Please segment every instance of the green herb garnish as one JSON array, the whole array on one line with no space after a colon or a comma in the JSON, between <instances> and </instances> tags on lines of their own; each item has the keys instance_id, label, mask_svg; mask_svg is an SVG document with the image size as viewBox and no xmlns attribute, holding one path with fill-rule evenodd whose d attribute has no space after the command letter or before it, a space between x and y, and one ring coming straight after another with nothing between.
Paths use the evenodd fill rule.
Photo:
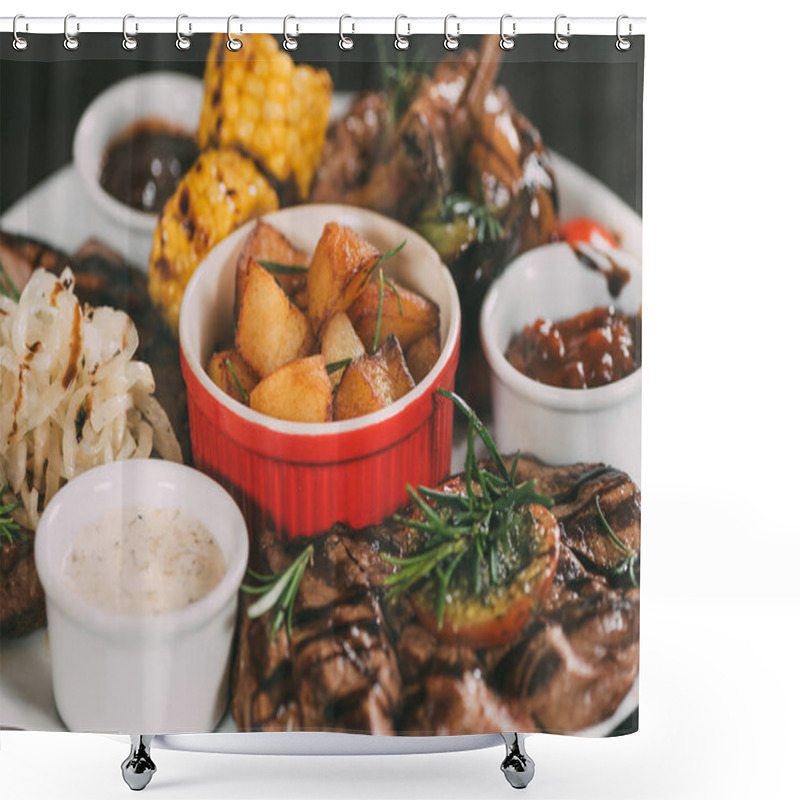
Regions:
<instances>
[{"instance_id":1,"label":"green herb garnish","mask_svg":"<svg viewBox=\"0 0 800 800\"><path fill-rule=\"evenodd\" d=\"M496 210L485 202L483 188L479 177L479 200L475 200L465 194L457 193L450 194L444 197L441 204L439 214L439 220L443 222L456 217L467 217L474 228L476 238L479 243L498 241L503 236L503 227L496 215Z\"/></svg>"},{"instance_id":2,"label":"green herb garnish","mask_svg":"<svg viewBox=\"0 0 800 800\"><path fill-rule=\"evenodd\" d=\"M340 370L345 368L352 362L352 358L344 358L346 359L339 360L326 365L326 370L328 375L331 375Z\"/></svg>"},{"instance_id":3,"label":"green herb garnish","mask_svg":"<svg viewBox=\"0 0 800 800\"><path fill-rule=\"evenodd\" d=\"M309 268L308 266L300 265L289 265L267 260L258 260L257 263L268 272L275 274L289 275L304 274L308 272Z\"/></svg>"},{"instance_id":4,"label":"green herb garnish","mask_svg":"<svg viewBox=\"0 0 800 800\"><path fill-rule=\"evenodd\" d=\"M635 567L638 560L638 554L619 539L611 527L602 511L600 506L599 495L596 495L595 500L596 509L602 526L605 532L616 546L624 553L622 560L613 568L613 572L618 575L628 574L631 582L634 587L638 587L638 582L635 575Z\"/></svg>"},{"instance_id":5,"label":"green herb garnish","mask_svg":"<svg viewBox=\"0 0 800 800\"><path fill-rule=\"evenodd\" d=\"M249 405L249 398L248 394L244 389L234 368L229 358L225 358L225 362L227 367L238 390L242 398L242 402Z\"/></svg>"},{"instance_id":6,"label":"green herb garnish","mask_svg":"<svg viewBox=\"0 0 800 800\"><path fill-rule=\"evenodd\" d=\"M21 500L17 499L9 504L0 505L0 540L12 544L20 540L26 540L27 536L23 533L20 533L20 526L11 516L12 512L23 506ZM0 487L0 504L4 495L10 488L7 482Z\"/></svg>"},{"instance_id":7,"label":"green herb garnish","mask_svg":"<svg viewBox=\"0 0 800 800\"><path fill-rule=\"evenodd\" d=\"M379 302L375 333L373 344L373 353L377 350L381 327L383 313L384 299L384 289L387 284L391 288L398 300L398 305L399 313L402 317L402 305L399 292L394 282L384 276L383 268L383 264L402 250L408 240L403 240L400 244L380 256L373 266L368 270L362 282L361 287L363 290L377 269L378 272L380 286L379 291Z\"/></svg>"},{"instance_id":8,"label":"green herb garnish","mask_svg":"<svg viewBox=\"0 0 800 800\"><path fill-rule=\"evenodd\" d=\"M87 404L87 394L83 399L76 415L75 420L76 441L80 444L83 438L84 427L88 417Z\"/></svg>"},{"instance_id":9,"label":"green herb garnish","mask_svg":"<svg viewBox=\"0 0 800 800\"><path fill-rule=\"evenodd\" d=\"M369 281L377 269L381 268L384 263L402 250L405 245L407 240L403 240L400 244L380 256L365 275L363 281L362 279L361 288L363 289Z\"/></svg>"},{"instance_id":10,"label":"green herb garnish","mask_svg":"<svg viewBox=\"0 0 800 800\"><path fill-rule=\"evenodd\" d=\"M554 500L535 491L536 480L517 483L515 478L519 455L515 456L511 469L507 467L486 427L463 399L448 390L437 390L439 394L453 402L468 420L467 451L464 475L465 494L447 493L424 487L406 487L420 514L421 520L395 515L393 519L420 534L420 545L413 554L403 557L381 556L388 562L400 568L384 580L389 599L431 583L435 584L437 626L441 629L447 595L455 571L462 562L467 566L472 592L477 595L483 591L485 574L490 588L501 583L501 564L510 554L512 532L521 527L528 503L538 503L548 508L552 507ZM475 434L485 443L496 472L480 467L475 454Z\"/></svg>"},{"instance_id":11,"label":"green herb garnish","mask_svg":"<svg viewBox=\"0 0 800 800\"><path fill-rule=\"evenodd\" d=\"M270 630L269 641L271 645L280 627L285 623L288 637L292 639L292 617L295 598L307 565L313 554L313 545L308 545L287 569L280 573L267 576L248 569L246 574L261 584L254 586L244 584L240 587L243 592L261 597L247 609L248 616L252 619L274 609L274 616Z\"/></svg>"},{"instance_id":12,"label":"green herb garnish","mask_svg":"<svg viewBox=\"0 0 800 800\"><path fill-rule=\"evenodd\" d=\"M20 298L20 294L16 287L15 283L7 272L1 260L0 261L0 294L8 297L15 302L18 302Z\"/></svg>"}]
</instances>

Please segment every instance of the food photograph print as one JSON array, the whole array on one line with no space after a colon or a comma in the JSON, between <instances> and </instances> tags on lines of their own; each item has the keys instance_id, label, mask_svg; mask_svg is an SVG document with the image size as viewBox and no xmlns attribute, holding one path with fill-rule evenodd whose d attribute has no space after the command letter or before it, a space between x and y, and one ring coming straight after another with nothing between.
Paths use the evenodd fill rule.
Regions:
<instances>
[{"instance_id":1,"label":"food photograph print","mask_svg":"<svg viewBox=\"0 0 800 800\"><path fill-rule=\"evenodd\" d=\"M337 35L242 33L218 33L152 34L123 49L120 34L31 35L24 50L2 33L0 191L0 542L0 724L6 729L155 735L317 732L427 738L538 732L607 738L638 730L642 340L642 116L644 36L625 49L613 36L576 36L562 50L550 35L519 36L506 47L498 35L432 36L359 35L348 49Z\"/></svg>"}]
</instances>

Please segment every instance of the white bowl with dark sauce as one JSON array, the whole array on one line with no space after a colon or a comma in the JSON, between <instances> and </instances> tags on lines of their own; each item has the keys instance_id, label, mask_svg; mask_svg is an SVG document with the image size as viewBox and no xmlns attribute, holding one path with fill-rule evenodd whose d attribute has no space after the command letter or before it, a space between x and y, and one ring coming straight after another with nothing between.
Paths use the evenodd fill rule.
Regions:
<instances>
[{"instance_id":1,"label":"white bowl with dark sauce","mask_svg":"<svg viewBox=\"0 0 800 800\"><path fill-rule=\"evenodd\" d=\"M95 98L82 114L73 141L73 159L82 184L94 208L111 227L116 236L111 244L132 263L144 268L148 263L153 237L161 207L196 156L194 137L202 105L202 80L193 76L168 72L155 72L134 76L115 83Z\"/></svg>"},{"instance_id":2,"label":"white bowl with dark sauce","mask_svg":"<svg viewBox=\"0 0 800 800\"><path fill-rule=\"evenodd\" d=\"M612 296L607 276L583 262L567 244L554 244L528 251L513 261L489 290L481 310L481 341L491 372L491 392L495 438L501 452L523 451L555 465L583 462L602 462L625 471L639 484L641 476L641 390L642 372L640 363L622 378L580 388L549 384L533 378L514 367L507 357L510 342L527 326L540 319L556 322L568 320L600 307L612 307L615 313L632 317L640 314L642 294L641 266L635 258L618 255L630 275L616 296Z\"/></svg>"},{"instance_id":3,"label":"white bowl with dark sauce","mask_svg":"<svg viewBox=\"0 0 800 800\"><path fill-rule=\"evenodd\" d=\"M233 499L214 481L194 469L162 460L126 460L91 469L66 484L49 503L39 523L35 541L35 564L45 592L56 707L65 725L72 731L116 733L149 732L198 733L214 731L227 705L230 660L239 589L247 567L248 537L244 519Z\"/></svg>"}]
</instances>

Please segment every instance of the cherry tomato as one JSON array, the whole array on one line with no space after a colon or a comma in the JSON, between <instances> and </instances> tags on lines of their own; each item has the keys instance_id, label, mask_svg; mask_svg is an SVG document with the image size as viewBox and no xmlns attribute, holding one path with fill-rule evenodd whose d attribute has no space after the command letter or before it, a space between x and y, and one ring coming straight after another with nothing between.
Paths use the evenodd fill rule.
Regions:
<instances>
[{"instance_id":1,"label":"cherry tomato","mask_svg":"<svg viewBox=\"0 0 800 800\"><path fill-rule=\"evenodd\" d=\"M585 243L603 249L609 246L615 248L619 245L613 235L599 223L589 218L581 217L575 217L563 223L557 228L557 235L560 240L565 241L573 247L580 243Z\"/></svg>"}]
</instances>

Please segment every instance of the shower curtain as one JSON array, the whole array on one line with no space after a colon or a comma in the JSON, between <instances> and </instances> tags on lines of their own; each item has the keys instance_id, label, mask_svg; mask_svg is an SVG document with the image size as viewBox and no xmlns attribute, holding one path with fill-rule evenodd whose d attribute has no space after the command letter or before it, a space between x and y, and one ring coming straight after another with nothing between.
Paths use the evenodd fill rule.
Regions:
<instances>
[{"instance_id":1,"label":"shower curtain","mask_svg":"<svg viewBox=\"0 0 800 800\"><path fill-rule=\"evenodd\" d=\"M324 731L419 736L523 731L606 736L637 731L640 563L642 36L624 50L609 36L574 36L563 49L549 36L518 36L504 49L499 36L431 36L246 34L234 33L130 36L123 48L118 34L31 35L24 50L0 38L0 372L2 376L0 498L0 726L24 729L156 733Z\"/></svg>"}]
</instances>

